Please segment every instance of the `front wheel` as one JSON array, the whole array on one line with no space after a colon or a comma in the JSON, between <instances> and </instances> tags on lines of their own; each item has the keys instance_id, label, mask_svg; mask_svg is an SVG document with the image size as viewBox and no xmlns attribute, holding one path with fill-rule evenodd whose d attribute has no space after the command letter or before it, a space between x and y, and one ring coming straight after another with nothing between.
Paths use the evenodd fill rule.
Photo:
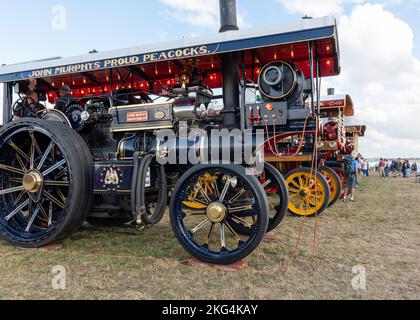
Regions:
<instances>
[{"instance_id":1,"label":"front wheel","mask_svg":"<svg viewBox=\"0 0 420 320\"><path fill-rule=\"evenodd\" d=\"M200 165L192 168L183 175L176 186L171 200L170 211L171 224L175 235L184 249L196 258L207 263L226 265L240 261L252 253L261 242L266 233L269 221L268 210L268 200L262 185L255 176L247 175L245 167L235 165ZM240 234L236 231L240 227L248 231Z\"/></svg>"}]
</instances>

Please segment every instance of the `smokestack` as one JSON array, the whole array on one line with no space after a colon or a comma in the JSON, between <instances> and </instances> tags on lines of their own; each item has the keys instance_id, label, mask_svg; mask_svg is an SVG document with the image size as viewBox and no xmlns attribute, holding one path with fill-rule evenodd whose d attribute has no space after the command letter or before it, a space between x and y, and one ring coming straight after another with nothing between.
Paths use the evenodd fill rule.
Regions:
<instances>
[{"instance_id":1,"label":"smokestack","mask_svg":"<svg viewBox=\"0 0 420 320\"><path fill-rule=\"evenodd\" d=\"M219 31L220 33L228 31L235 31L239 30L237 21L237 17L236 0L219 0L220 5L220 9L221 27Z\"/></svg>"},{"instance_id":2,"label":"smokestack","mask_svg":"<svg viewBox=\"0 0 420 320\"><path fill-rule=\"evenodd\" d=\"M328 88L327 91L328 96L332 96L335 95L335 88Z\"/></svg>"},{"instance_id":3,"label":"smokestack","mask_svg":"<svg viewBox=\"0 0 420 320\"><path fill-rule=\"evenodd\" d=\"M240 91L239 88L239 75L238 58L236 54L232 53L220 54L223 73L223 85L224 107L223 113L224 117L224 126L228 129L234 129L239 127L239 114L238 110L240 105L239 100ZM236 0L219 0L220 8L220 13L221 27L219 31L221 33L229 31L235 31L239 30L237 23Z\"/></svg>"}]
</instances>

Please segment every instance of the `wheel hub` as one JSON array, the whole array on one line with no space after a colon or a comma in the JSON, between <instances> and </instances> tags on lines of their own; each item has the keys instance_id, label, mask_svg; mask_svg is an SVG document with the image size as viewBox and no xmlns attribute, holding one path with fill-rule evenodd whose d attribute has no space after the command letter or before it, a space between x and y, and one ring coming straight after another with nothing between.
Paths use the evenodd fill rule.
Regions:
<instances>
[{"instance_id":1,"label":"wheel hub","mask_svg":"<svg viewBox=\"0 0 420 320\"><path fill-rule=\"evenodd\" d=\"M31 171L24 175L22 182L23 180L23 186L24 190L31 193L35 193L39 191L41 189L43 182L43 177L39 172L35 171Z\"/></svg>"},{"instance_id":2,"label":"wheel hub","mask_svg":"<svg viewBox=\"0 0 420 320\"><path fill-rule=\"evenodd\" d=\"M301 189L299 192L300 197L303 198L307 198L308 194L306 190L305 189Z\"/></svg>"},{"instance_id":3,"label":"wheel hub","mask_svg":"<svg viewBox=\"0 0 420 320\"><path fill-rule=\"evenodd\" d=\"M209 220L214 223L219 223L223 221L226 217L227 210L225 206L223 204L216 202L214 202L208 206L206 213Z\"/></svg>"}]
</instances>

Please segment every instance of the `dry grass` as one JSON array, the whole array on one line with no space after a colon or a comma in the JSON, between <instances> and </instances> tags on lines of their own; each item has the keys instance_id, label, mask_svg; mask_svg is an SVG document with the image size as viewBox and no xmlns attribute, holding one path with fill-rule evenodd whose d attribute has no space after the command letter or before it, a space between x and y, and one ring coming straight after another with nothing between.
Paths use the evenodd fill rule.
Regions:
<instances>
[{"instance_id":1,"label":"dry grass","mask_svg":"<svg viewBox=\"0 0 420 320\"><path fill-rule=\"evenodd\" d=\"M358 194L358 202L353 204L340 203L317 220L317 256L312 256L313 237L315 220L306 221L289 217L275 233L277 241L263 243L256 253L247 259L247 266L241 272L229 273L199 265L187 266L182 263L188 256L176 241L167 221L143 234L139 234L132 230L108 229L104 232L83 230L51 250L21 250L0 243L0 299L261 299L420 299L420 185L414 184L413 180L391 179L385 182L373 177L362 182ZM51 289L52 267L56 265L63 265L67 271L67 288L64 292ZM359 264L367 269L367 290L355 291L350 284L353 278L352 269ZM298 246L298 238L301 231L302 236Z\"/></svg>"}]
</instances>

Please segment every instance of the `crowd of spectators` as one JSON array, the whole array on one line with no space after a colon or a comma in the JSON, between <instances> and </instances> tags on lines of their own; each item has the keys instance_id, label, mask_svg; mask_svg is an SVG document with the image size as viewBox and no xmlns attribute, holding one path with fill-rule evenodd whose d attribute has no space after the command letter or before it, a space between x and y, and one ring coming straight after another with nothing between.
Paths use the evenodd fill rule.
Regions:
<instances>
[{"instance_id":1,"label":"crowd of spectators","mask_svg":"<svg viewBox=\"0 0 420 320\"><path fill-rule=\"evenodd\" d=\"M379 173L379 177L385 179L391 176L396 178L397 177L409 178L412 173L417 174L420 168L418 166L416 162L409 163L411 162L406 159L401 159L401 158L394 160L385 159L381 158L379 162L375 167L374 170Z\"/></svg>"}]
</instances>

